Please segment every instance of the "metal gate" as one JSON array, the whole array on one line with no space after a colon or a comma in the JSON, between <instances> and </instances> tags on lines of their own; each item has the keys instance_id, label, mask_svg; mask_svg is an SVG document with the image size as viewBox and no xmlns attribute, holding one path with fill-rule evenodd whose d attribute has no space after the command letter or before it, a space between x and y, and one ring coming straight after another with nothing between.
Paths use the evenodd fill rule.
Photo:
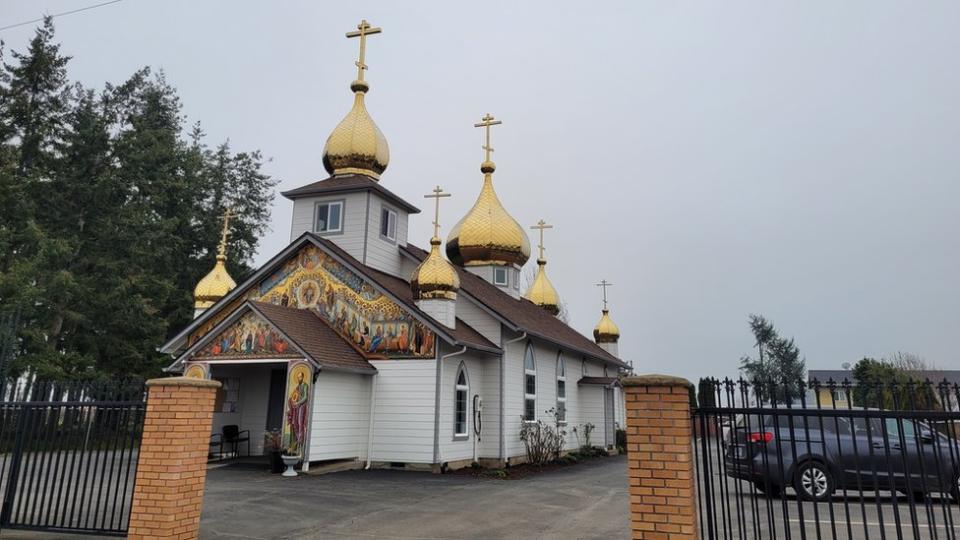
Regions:
<instances>
[{"instance_id":1,"label":"metal gate","mask_svg":"<svg viewBox=\"0 0 960 540\"><path fill-rule=\"evenodd\" d=\"M53 532L79 532L121 536L127 533L145 410L145 395L142 383L99 385L50 382L36 383L20 379L3 383L0 410L0 528L32 529Z\"/></svg>"},{"instance_id":2,"label":"metal gate","mask_svg":"<svg viewBox=\"0 0 960 540\"><path fill-rule=\"evenodd\" d=\"M804 539L931 539L958 540L960 531L960 386L949 383L884 382L861 384L846 382L753 384L745 381L702 380L694 417L698 509L701 538L742 540L766 538Z\"/></svg>"}]
</instances>

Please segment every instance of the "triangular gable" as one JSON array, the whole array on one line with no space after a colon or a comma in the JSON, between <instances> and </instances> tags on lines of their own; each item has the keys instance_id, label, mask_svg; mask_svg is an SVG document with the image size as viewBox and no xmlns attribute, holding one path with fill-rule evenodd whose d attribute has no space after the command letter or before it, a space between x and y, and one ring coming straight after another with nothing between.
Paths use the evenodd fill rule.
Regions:
<instances>
[{"instance_id":1,"label":"triangular gable","mask_svg":"<svg viewBox=\"0 0 960 540\"><path fill-rule=\"evenodd\" d=\"M368 358L435 358L436 333L390 297L381 292L375 284L352 270L312 242L307 242L274 266L272 271L244 285L245 290L240 292L223 307L214 306L218 311L190 333L188 344L197 343L248 299L299 309L308 309L326 321L339 335L359 349Z\"/></svg>"},{"instance_id":2,"label":"triangular gable","mask_svg":"<svg viewBox=\"0 0 960 540\"><path fill-rule=\"evenodd\" d=\"M301 358L307 356L289 337L264 317L252 310L248 306L244 306L232 317L195 343L178 361L187 360L209 361L222 360L286 359Z\"/></svg>"}]
</instances>

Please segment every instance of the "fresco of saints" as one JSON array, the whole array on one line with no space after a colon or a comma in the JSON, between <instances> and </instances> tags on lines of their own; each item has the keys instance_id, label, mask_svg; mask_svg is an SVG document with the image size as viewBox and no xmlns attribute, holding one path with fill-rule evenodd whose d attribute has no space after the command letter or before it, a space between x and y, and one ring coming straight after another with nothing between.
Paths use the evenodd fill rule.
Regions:
<instances>
[{"instance_id":1,"label":"fresco of saints","mask_svg":"<svg viewBox=\"0 0 960 540\"><path fill-rule=\"evenodd\" d=\"M307 369L294 369L292 374L295 378L288 398L287 423L289 427L289 440L287 448L292 455L301 454L305 444L308 412L309 384L306 380Z\"/></svg>"}]
</instances>

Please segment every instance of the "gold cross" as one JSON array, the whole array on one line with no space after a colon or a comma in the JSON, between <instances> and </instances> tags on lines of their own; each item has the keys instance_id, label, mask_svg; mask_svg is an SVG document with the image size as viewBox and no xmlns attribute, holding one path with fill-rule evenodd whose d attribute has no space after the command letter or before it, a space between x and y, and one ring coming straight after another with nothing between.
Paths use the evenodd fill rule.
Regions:
<instances>
[{"instance_id":1,"label":"gold cross","mask_svg":"<svg viewBox=\"0 0 960 540\"><path fill-rule=\"evenodd\" d=\"M541 218L536 225L529 227L535 230L539 230L539 259L542 260L544 259L544 229L552 229L553 225L549 225Z\"/></svg>"},{"instance_id":2,"label":"gold cross","mask_svg":"<svg viewBox=\"0 0 960 540\"><path fill-rule=\"evenodd\" d=\"M432 190L432 194L424 195L424 198L435 198L435 217L433 222L434 228L434 238L439 238L439 203L441 198L450 197L452 194L443 192L442 188L438 185Z\"/></svg>"},{"instance_id":3,"label":"gold cross","mask_svg":"<svg viewBox=\"0 0 960 540\"><path fill-rule=\"evenodd\" d=\"M382 29L378 27L376 28L372 27L366 20L362 20L360 24L357 26L358 30L346 33L346 38L360 37L360 43L359 60L354 63L358 69L357 79L364 82L364 72L367 68L365 60L366 36L381 33Z\"/></svg>"},{"instance_id":4,"label":"gold cross","mask_svg":"<svg viewBox=\"0 0 960 540\"><path fill-rule=\"evenodd\" d=\"M223 224L220 243L219 242L218 255L220 257L225 257L226 253L226 249L227 239L230 233L229 226L229 220L238 215L232 211L232 207L228 207L222 216Z\"/></svg>"},{"instance_id":5,"label":"gold cross","mask_svg":"<svg viewBox=\"0 0 960 540\"><path fill-rule=\"evenodd\" d=\"M603 309L607 311L607 296L606 292L607 288L613 285L612 283L608 282L604 279L600 282L595 285L599 287L602 287L603 291Z\"/></svg>"},{"instance_id":6,"label":"gold cross","mask_svg":"<svg viewBox=\"0 0 960 540\"><path fill-rule=\"evenodd\" d=\"M491 154L494 150L491 145L490 138L490 127L496 125L502 124L502 121L496 120L494 118L489 112L481 119L481 123L475 124L474 127L484 127L485 129L486 144L482 147L486 152L485 157L485 161L490 161Z\"/></svg>"}]
</instances>

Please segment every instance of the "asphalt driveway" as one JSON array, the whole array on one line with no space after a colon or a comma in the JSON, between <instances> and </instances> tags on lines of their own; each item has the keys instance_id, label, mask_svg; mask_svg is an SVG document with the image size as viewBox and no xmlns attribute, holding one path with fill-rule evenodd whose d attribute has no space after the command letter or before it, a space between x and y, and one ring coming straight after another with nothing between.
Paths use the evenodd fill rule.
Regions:
<instances>
[{"instance_id":1,"label":"asphalt driveway","mask_svg":"<svg viewBox=\"0 0 960 540\"><path fill-rule=\"evenodd\" d=\"M200 538L208 539L266 539L373 538L406 539L518 538L611 539L630 538L626 459L620 456L595 460L517 480L478 479L467 476L384 470L340 472L317 476L285 478L262 471L231 467L208 471Z\"/></svg>"}]
</instances>

